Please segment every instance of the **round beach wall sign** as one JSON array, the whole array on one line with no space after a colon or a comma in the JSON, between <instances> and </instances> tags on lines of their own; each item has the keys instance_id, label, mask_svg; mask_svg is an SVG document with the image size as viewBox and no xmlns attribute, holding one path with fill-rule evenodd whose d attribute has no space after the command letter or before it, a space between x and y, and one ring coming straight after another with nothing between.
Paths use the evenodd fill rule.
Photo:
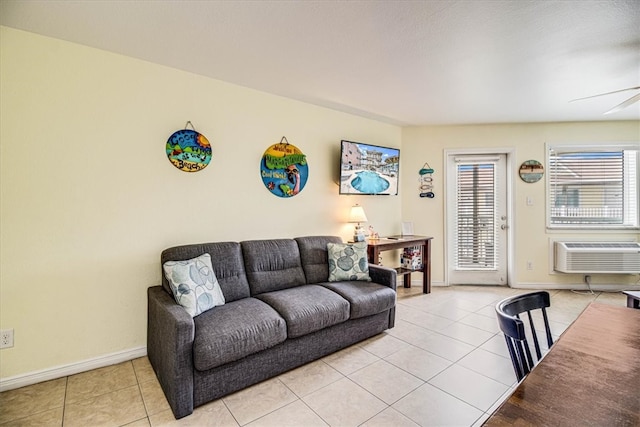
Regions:
<instances>
[{"instance_id":1,"label":"round beach wall sign","mask_svg":"<svg viewBox=\"0 0 640 427\"><path fill-rule=\"evenodd\" d=\"M306 184L308 176L308 167L305 155L295 146L286 142L281 142L271 146L265 151L261 161L260 171L262 180L266 188L273 194L280 197L292 197L301 192ZM286 141L285 137L282 141Z\"/></svg>"},{"instance_id":2,"label":"round beach wall sign","mask_svg":"<svg viewBox=\"0 0 640 427\"><path fill-rule=\"evenodd\" d=\"M174 132L169 138L166 145L166 152L169 159L174 166L182 171L191 172L196 172L202 170L210 163L212 156L212 150L209 142L205 136L194 130L186 129Z\"/></svg>"},{"instance_id":3,"label":"round beach wall sign","mask_svg":"<svg viewBox=\"0 0 640 427\"><path fill-rule=\"evenodd\" d=\"M520 165L519 172L520 178L527 183L534 183L538 181L543 177L544 171L544 167L539 161L535 160L527 160Z\"/></svg>"}]
</instances>

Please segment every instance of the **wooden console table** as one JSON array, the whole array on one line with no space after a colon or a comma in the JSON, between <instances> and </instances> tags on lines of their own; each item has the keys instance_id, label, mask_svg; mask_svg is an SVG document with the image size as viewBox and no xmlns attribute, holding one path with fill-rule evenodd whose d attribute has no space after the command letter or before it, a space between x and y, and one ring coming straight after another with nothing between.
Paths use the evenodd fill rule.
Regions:
<instances>
[{"instance_id":1,"label":"wooden console table","mask_svg":"<svg viewBox=\"0 0 640 427\"><path fill-rule=\"evenodd\" d=\"M392 236L388 238L382 238L368 241L368 261L372 264L378 264L380 252L417 246L422 246L422 268L417 270L406 269L401 267L396 268L397 274L404 276L404 287L407 288L411 287L411 281L410 276L412 272L423 272L423 293L431 293L431 243L432 237L415 235L413 236Z\"/></svg>"}]
</instances>

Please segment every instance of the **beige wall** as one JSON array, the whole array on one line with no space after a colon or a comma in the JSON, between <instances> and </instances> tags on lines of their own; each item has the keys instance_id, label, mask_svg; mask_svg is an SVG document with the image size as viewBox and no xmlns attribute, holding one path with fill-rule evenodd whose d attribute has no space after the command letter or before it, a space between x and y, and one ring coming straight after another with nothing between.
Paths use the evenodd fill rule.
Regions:
<instances>
[{"instance_id":1,"label":"beige wall","mask_svg":"<svg viewBox=\"0 0 640 427\"><path fill-rule=\"evenodd\" d=\"M0 379L90 359L146 345L146 288L160 282L159 253L168 246L198 242L287 237L316 234L336 234L348 240L354 227L345 223L350 205L363 204L371 224L382 234L399 233L401 197L338 196L340 139L400 147L401 128L325 109L122 56L3 27L1 31L1 135L1 225L0 329L15 329L15 346L0 353ZM302 193L290 199L277 198L264 188L259 173L260 159L267 147L279 141L283 135L307 155L310 177ZM172 166L164 153L167 138L189 121L211 141L214 156L208 167L199 173L185 173Z\"/></svg>"},{"instance_id":2,"label":"beige wall","mask_svg":"<svg viewBox=\"0 0 640 427\"><path fill-rule=\"evenodd\" d=\"M529 159L544 159L545 141L640 139L639 122L518 125L422 127L405 129L266 94L161 66L1 26L0 43L0 192L0 329L15 329L15 347L0 352L0 378L14 377L146 346L146 288L160 282L159 253L164 247L195 242L333 234L349 239L353 226L344 223L351 204L363 204L370 222L381 235L398 233L400 220L414 221L416 233L434 235L433 280L437 285L444 282L443 149L474 147L515 147L515 165ZM400 197L387 196L371 197L337 196L339 145L341 138L402 148ZM525 184L515 178L516 284L576 283L576 278L548 275L548 237L544 224L544 184ZM292 199L279 199L264 189L259 174L259 162L264 150L284 136L308 156L310 177L304 190ZM199 173L180 172L169 163L163 150L168 137L189 120L213 143L212 163ZM436 199L419 199L417 192L418 171L426 161L435 169ZM527 272L522 264L532 258L536 269ZM534 197L534 207L524 204L525 196ZM609 280L637 280L613 275Z\"/></svg>"},{"instance_id":3,"label":"beige wall","mask_svg":"<svg viewBox=\"0 0 640 427\"><path fill-rule=\"evenodd\" d=\"M434 282L442 284L445 280L445 206L445 150L472 149L482 147L514 150L512 181L514 185L513 198L514 217L511 222L514 232L514 277L509 280L513 287L558 286L582 284L583 275L550 274L549 249L549 239L573 238L616 239L639 239L640 235L636 232L592 233L579 232L565 233L547 231L545 219L545 180L529 185L518 178L518 167L523 161L534 159L546 165L545 142L640 141L640 122L636 121L614 122L494 125L407 127L402 130L402 155L401 176L403 193L402 202L403 221L413 221L416 233L431 235L434 239L432 275ZM426 161L434 169L435 199L418 198L418 171ZM591 283L595 285L618 285L622 283L636 283L638 275L594 275ZM533 261L533 270L526 270L527 261ZM533 205L526 205L526 197L532 197Z\"/></svg>"}]
</instances>

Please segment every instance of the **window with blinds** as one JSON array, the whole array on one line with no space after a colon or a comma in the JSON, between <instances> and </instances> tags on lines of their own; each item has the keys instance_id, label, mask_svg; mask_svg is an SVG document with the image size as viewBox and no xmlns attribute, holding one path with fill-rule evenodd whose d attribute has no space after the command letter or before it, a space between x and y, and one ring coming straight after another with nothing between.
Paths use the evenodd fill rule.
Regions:
<instances>
[{"instance_id":1,"label":"window with blinds","mask_svg":"<svg viewBox=\"0 0 640 427\"><path fill-rule=\"evenodd\" d=\"M548 172L547 176L548 196L547 220L549 228L586 228L601 229L624 228L638 228L638 147L623 145L616 146L588 146L548 145Z\"/></svg>"},{"instance_id":2,"label":"window with blinds","mask_svg":"<svg viewBox=\"0 0 640 427\"><path fill-rule=\"evenodd\" d=\"M463 270L467 269L478 270L496 270L496 234L495 214L496 210L495 201L495 163L488 162L486 163L458 163L457 168L457 201L456 212L457 216L456 239L456 268Z\"/></svg>"}]
</instances>

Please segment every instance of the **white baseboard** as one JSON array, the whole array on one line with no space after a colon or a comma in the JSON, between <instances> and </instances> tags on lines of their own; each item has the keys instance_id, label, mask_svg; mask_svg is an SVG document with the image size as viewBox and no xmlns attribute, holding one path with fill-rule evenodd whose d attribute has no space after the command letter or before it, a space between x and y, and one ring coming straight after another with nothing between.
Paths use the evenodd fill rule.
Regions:
<instances>
[{"instance_id":1,"label":"white baseboard","mask_svg":"<svg viewBox=\"0 0 640 427\"><path fill-rule=\"evenodd\" d=\"M418 279L414 280L412 278L411 282L411 286L414 287L422 287L423 283L422 279ZM431 286L434 287L438 287L449 286L444 283L444 282L440 281L436 282L437 281L432 281ZM402 287L402 280L398 279L398 287Z\"/></svg>"},{"instance_id":2,"label":"white baseboard","mask_svg":"<svg viewBox=\"0 0 640 427\"><path fill-rule=\"evenodd\" d=\"M0 392L14 389L46 381L60 378L103 367L108 366L146 356L147 352L146 346L113 353L87 360L42 370L0 379Z\"/></svg>"},{"instance_id":3,"label":"white baseboard","mask_svg":"<svg viewBox=\"0 0 640 427\"><path fill-rule=\"evenodd\" d=\"M566 284L550 283L533 283L522 282L509 285L513 289L538 290L571 290L588 291L589 289L587 285L583 283ZM591 283L591 290L603 292L620 292L624 290L631 290L640 291L640 283L616 284L597 284ZM456 286L446 284L443 282L432 282L432 287L443 287ZM412 286L422 286L422 280L412 281Z\"/></svg>"},{"instance_id":4,"label":"white baseboard","mask_svg":"<svg viewBox=\"0 0 640 427\"><path fill-rule=\"evenodd\" d=\"M517 289L550 290L569 290L588 291L589 287L585 283L565 284L535 283L519 283L511 286L512 288ZM620 292L626 290L640 290L640 285L634 284L595 284L591 283L590 289L594 291L605 292Z\"/></svg>"}]
</instances>

